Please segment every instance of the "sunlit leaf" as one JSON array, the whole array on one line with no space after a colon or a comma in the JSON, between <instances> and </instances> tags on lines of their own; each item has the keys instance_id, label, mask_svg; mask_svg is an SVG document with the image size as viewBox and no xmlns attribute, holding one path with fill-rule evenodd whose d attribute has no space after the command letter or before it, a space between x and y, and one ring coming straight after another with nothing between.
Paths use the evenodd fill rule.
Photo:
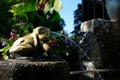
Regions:
<instances>
[{"instance_id":1,"label":"sunlit leaf","mask_svg":"<svg viewBox=\"0 0 120 80\"><path fill-rule=\"evenodd\" d=\"M44 12L45 14L52 9L53 9L58 12L62 9L62 4L60 0L49 0L46 4L44 10Z\"/></svg>"},{"instance_id":2,"label":"sunlit leaf","mask_svg":"<svg viewBox=\"0 0 120 80\"><path fill-rule=\"evenodd\" d=\"M50 9L51 8L49 2L47 2L44 9L44 14L46 14Z\"/></svg>"},{"instance_id":3,"label":"sunlit leaf","mask_svg":"<svg viewBox=\"0 0 120 80\"><path fill-rule=\"evenodd\" d=\"M4 60L7 60L8 59L7 52L10 47L10 45L8 45L4 48L0 49L0 51Z\"/></svg>"},{"instance_id":4,"label":"sunlit leaf","mask_svg":"<svg viewBox=\"0 0 120 80\"><path fill-rule=\"evenodd\" d=\"M25 2L13 5L9 11L15 15L23 16L24 15L25 17L25 12L34 11L35 11L38 0L25 0Z\"/></svg>"},{"instance_id":5,"label":"sunlit leaf","mask_svg":"<svg viewBox=\"0 0 120 80\"><path fill-rule=\"evenodd\" d=\"M55 1L54 4L54 8L58 13L62 8L62 2L59 0L53 0Z\"/></svg>"},{"instance_id":6,"label":"sunlit leaf","mask_svg":"<svg viewBox=\"0 0 120 80\"><path fill-rule=\"evenodd\" d=\"M14 17L16 15L25 15L23 14L24 12L24 3L18 3L20 4L13 5L9 11L9 12L13 13Z\"/></svg>"},{"instance_id":7,"label":"sunlit leaf","mask_svg":"<svg viewBox=\"0 0 120 80\"><path fill-rule=\"evenodd\" d=\"M3 55L3 59L6 60L9 58L7 55ZM6 54L5 52L4 54Z\"/></svg>"}]
</instances>

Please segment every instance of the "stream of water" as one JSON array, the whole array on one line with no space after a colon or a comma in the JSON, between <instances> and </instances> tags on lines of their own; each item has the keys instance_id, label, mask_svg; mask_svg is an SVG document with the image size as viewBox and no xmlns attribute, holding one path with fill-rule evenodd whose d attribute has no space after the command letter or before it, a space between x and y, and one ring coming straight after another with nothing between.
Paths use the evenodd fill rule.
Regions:
<instances>
[{"instance_id":1,"label":"stream of water","mask_svg":"<svg viewBox=\"0 0 120 80\"><path fill-rule=\"evenodd\" d=\"M84 50L79 46L80 45L75 42L75 41L68 37L63 34L57 32L51 31L52 34L56 34L62 36L63 36L67 39L71 41L72 43L76 45L76 48L77 46L80 51L81 52L76 55L78 55L78 59L79 61L78 60L79 64L83 63L81 61L81 55L85 55L83 56L87 58L86 59L92 63L93 66L94 64L91 60L89 56L88 57L86 52L84 52ZM99 71L96 71L97 75L99 80L103 80L103 79L100 74ZM86 33L85 35L84 33L84 37L86 37L86 35L89 33ZM83 39L85 38L81 38ZM79 65L79 67L80 67L80 66ZM95 67L95 66L94 65L94 67Z\"/></svg>"}]
</instances>

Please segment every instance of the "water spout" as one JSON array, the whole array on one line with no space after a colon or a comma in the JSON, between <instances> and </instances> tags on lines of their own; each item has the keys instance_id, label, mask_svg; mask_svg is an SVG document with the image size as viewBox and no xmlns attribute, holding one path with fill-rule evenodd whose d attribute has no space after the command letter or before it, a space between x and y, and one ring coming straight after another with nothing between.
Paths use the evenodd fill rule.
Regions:
<instances>
[{"instance_id":1,"label":"water spout","mask_svg":"<svg viewBox=\"0 0 120 80\"><path fill-rule=\"evenodd\" d=\"M63 36L67 39L69 40L74 44L75 44L76 47L78 47L78 49L82 52L77 54L78 56L79 62L79 66L81 63L81 58L80 60L81 55L84 55L88 60L89 61L91 61L89 57L90 56L86 56L88 55L83 51L79 45L80 44L78 44L73 40L63 34L56 32L52 31L49 33L56 34L62 36ZM82 53L82 54L81 54L81 53Z\"/></svg>"},{"instance_id":2,"label":"water spout","mask_svg":"<svg viewBox=\"0 0 120 80\"><path fill-rule=\"evenodd\" d=\"M76 47L78 47L79 50L80 50L79 53L77 54L78 55L78 59L79 61L78 62L79 63L79 69L80 69L80 65L81 65L81 55L84 55L88 61L90 61L94 65L93 61L90 58L89 56L87 56L87 53L80 47L79 44L76 43L74 40L71 39L63 34L61 34L62 33L54 32L54 31L51 31L50 33L55 34L65 37L66 39L70 40L74 44L76 45ZM100 74L98 71L96 72L98 74L98 77L99 79L103 80ZM86 37L86 35L89 34L87 33L83 36ZM84 38L81 38L84 39ZM95 66L94 66L95 67Z\"/></svg>"}]
</instances>

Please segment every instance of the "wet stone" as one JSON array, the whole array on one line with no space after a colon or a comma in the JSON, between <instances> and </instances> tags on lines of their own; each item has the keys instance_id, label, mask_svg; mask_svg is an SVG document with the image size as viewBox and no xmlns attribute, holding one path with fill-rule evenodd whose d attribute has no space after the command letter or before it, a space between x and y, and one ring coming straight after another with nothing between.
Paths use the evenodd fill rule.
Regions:
<instances>
[{"instance_id":1,"label":"wet stone","mask_svg":"<svg viewBox=\"0 0 120 80\"><path fill-rule=\"evenodd\" d=\"M88 56L90 57L91 61L94 61L94 65L96 68L97 69L106 69L109 71L103 71L99 72L103 79L106 80L120 80L120 75L119 77L120 73L120 21L116 20L100 20L94 19L92 20L86 21L82 23L81 28L80 26L81 30L79 30L83 33L87 33L87 35L82 44L83 44L87 43L89 48L87 55ZM87 49L83 47L81 47L84 49Z\"/></svg>"},{"instance_id":2,"label":"wet stone","mask_svg":"<svg viewBox=\"0 0 120 80\"><path fill-rule=\"evenodd\" d=\"M94 19L92 20L86 21L82 23L81 28L81 32L86 33L88 33L86 38L84 42L87 42L89 46L89 53L91 60L95 61L95 63L99 63L100 64L96 64L97 68L120 68L120 21L114 20L100 20ZM97 52L94 52L95 51ZM99 57L101 58L98 58Z\"/></svg>"}]
</instances>

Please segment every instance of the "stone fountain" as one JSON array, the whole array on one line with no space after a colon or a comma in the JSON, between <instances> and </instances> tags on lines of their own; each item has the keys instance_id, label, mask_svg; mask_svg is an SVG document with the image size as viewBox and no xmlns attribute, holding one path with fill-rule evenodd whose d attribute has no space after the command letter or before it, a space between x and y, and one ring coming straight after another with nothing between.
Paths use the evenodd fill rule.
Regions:
<instances>
[{"instance_id":1,"label":"stone fountain","mask_svg":"<svg viewBox=\"0 0 120 80\"><path fill-rule=\"evenodd\" d=\"M44 51L50 53L51 49L51 48L47 43L45 39L49 36L49 31L50 30L44 27L38 27L34 29L33 32L28 35L27 35L16 40L13 44L11 48L7 51L8 53L9 59L5 61L6 60L1 60L0 63L0 80L69 80L70 76L69 75L69 67L67 61L64 61L66 60L56 58L56 56L55 55L53 59L53 57L48 59L49 58L44 58L43 60L42 56ZM45 43L44 41L45 40Z\"/></svg>"},{"instance_id":2,"label":"stone fountain","mask_svg":"<svg viewBox=\"0 0 120 80\"><path fill-rule=\"evenodd\" d=\"M93 20L86 21L82 23L81 28L81 33L85 34L86 32L86 38L83 40L79 42L83 42L79 44L81 45L84 44L82 45L88 44L89 49L87 53L87 54L90 58L90 60L94 65L96 69L103 69L103 73L99 72L99 73L101 76L103 80L118 80L120 79L119 74L120 76L120 21L118 20L105 20L91 19ZM106 70L109 70L104 72L104 70L108 69ZM85 59L86 61L90 61L88 59L87 60Z\"/></svg>"}]
</instances>

